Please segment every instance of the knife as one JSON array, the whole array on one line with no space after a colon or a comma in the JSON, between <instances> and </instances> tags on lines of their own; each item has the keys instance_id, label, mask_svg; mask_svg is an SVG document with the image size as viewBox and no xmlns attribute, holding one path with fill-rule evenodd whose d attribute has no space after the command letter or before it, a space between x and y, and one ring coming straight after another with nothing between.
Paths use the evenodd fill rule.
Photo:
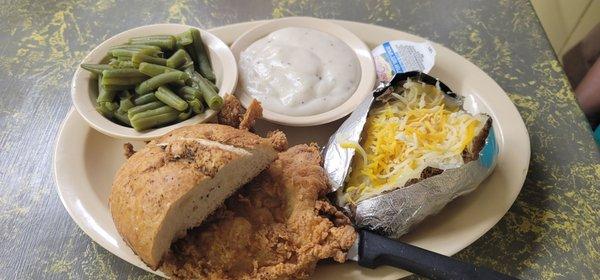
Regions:
<instances>
[{"instance_id":1,"label":"knife","mask_svg":"<svg viewBox=\"0 0 600 280\"><path fill-rule=\"evenodd\" d=\"M396 240L388 238L367 230L359 230L358 239L349 250L347 255L347 259L357 261L360 266L373 269L385 265L403 269L421 276L433 279L490 279L495 280L518 279L484 267L473 265L430 251Z\"/></svg>"}]
</instances>

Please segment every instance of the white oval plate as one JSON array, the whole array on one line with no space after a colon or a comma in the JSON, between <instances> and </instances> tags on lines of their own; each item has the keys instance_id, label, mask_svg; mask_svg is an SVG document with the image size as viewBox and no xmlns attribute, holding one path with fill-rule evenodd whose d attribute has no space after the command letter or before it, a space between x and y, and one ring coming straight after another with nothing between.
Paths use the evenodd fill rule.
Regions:
<instances>
[{"instance_id":1,"label":"white oval plate","mask_svg":"<svg viewBox=\"0 0 600 280\"><path fill-rule=\"evenodd\" d=\"M458 93L466 97L475 105L472 109L476 112L486 112L492 116L500 152L496 168L491 176L474 192L451 203L438 214L427 219L401 240L414 245L446 255L452 255L471 244L497 223L508 210L518 195L526 176L530 155L529 137L520 115L503 90L486 74L466 59L438 44L433 44L437 52L437 62L431 74L438 77ZM124 161L122 146L125 141L108 137L91 128L75 111L71 110L61 127L56 144L54 159L54 173L59 195L65 207L75 222L96 242L117 256L139 267L151 272L121 239L114 226L108 209L108 197L113 177L118 168ZM346 279L396 279L409 275L408 272L384 266L374 270L359 267L354 261L343 264L324 263L317 266L315 279L341 278ZM315 127L284 127L261 121L257 127L260 133L273 128L280 128L287 134L291 144L310 142L316 142L322 145L344 120ZM395 39L422 41L422 38L396 30L354 22L334 21L357 35L372 47L386 40ZM215 28L210 31L230 45L238 36L262 22L250 22ZM138 147L144 143L136 142Z\"/></svg>"},{"instance_id":2,"label":"white oval plate","mask_svg":"<svg viewBox=\"0 0 600 280\"><path fill-rule=\"evenodd\" d=\"M120 125L102 116L96 109L97 84L93 82L91 73L78 66L72 79L71 90L72 102L80 115L94 128L107 135L118 138L132 140L149 140L162 135L176 128L207 121L216 115L216 111L209 109L184 121L164 127L138 132L132 128ZM237 82L237 62L228 46L216 36L202 29L198 29L201 33L202 40L206 47L216 78L216 83L219 88L219 96L234 93ZM126 43L130 37L167 34L178 34L195 27L179 24L156 24L147 25L127 30L111 37L103 42L95 48L85 57L81 63L100 63L106 55L110 47Z\"/></svg>"}]
</instances>

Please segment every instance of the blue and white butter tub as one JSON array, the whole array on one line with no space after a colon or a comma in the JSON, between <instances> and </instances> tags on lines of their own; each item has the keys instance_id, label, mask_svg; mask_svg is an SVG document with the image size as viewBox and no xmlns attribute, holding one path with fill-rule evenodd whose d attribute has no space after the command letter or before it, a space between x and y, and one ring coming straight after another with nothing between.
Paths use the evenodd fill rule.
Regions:
<instances>
[{"instance_id":1,"label":"blue and white butter tub","mask_svg":"<svg viewBox=\"0 0 600 280\"><path fill-rule=\"evenodd\" d=\"M374 48L371 53L374 59L378 80L381 82L390 82L395 74L416 71L427 73L434 67L436 52L432 45L426 41L420 43L410 41L396 40L394 41L388 41Z\"/></svg>"}]
</instances>

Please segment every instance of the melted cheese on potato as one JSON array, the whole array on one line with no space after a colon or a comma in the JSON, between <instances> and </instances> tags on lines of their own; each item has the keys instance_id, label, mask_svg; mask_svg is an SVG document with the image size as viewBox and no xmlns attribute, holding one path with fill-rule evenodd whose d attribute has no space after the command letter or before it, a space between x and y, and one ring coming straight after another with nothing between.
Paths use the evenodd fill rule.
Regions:
<instances>
[{"instance_id":1,"label":"melted cheese on potato","mask_svg":"<svg viewBox=\"0 0 600 280\"><path fill-rule=\"evenodd\" d=\"M420 177L423 170L427 167L433 167L445 170L463 165L462 153L485 123L480 116L473 116L458 108L451 108L446 105L444 94L435 86L409 81L404 85L405 91L401 94L393 94L391 99L379 106L372 109L368 117L363 133L362 146L355 142L345 142L340 145L345 148L354 148L361 159L355 159L352 164L352 170L345 185L345 197L351 203L355 203L393 189L404 186L409 180Z\"/></svg>"}]
</instances>

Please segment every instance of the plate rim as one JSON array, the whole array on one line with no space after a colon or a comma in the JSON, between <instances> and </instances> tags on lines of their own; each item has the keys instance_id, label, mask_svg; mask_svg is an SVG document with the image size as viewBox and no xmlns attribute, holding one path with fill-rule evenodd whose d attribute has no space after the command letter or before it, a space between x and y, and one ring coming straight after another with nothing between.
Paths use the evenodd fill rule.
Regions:
<instances>
[{"instance_id":1,"label":"plate rim","mask_svg":"<svg viewBox=\"0 0 600 280\"><path fill-rule=\"evenodd\" d=\"M138 263L133 263L125 258L121 252L115 252L96 240L95 235L81 219L79 215L75 215L74 212L73 207L65 201L66 193L63 193L58 177L62 176L58 173L57 162L58 164L57 158L60 148L61 148L59 144L63 135L64 130L74 116L79 115L83 122L85 122L84 117L79 114L74 106L71 106L65 117L62 121L55 139L53 150L52 173L56 191L63 206L69 215L72 221L90 238L92 242L100 246L104 249L118 257L122 260L146 271L165 278L169 278L162 271L158 270L155 271L151 269L140 260ZM86 125L93 130L94 128L90 126L86 121Z\"/></svg>"},{"instance_id":2,"label":"plate rim","mask_svg":"<svg viewBox=\"0 0 600 280\"><path fill-rule=\"evenodd\" d=\"M486 233L504 217L516 200L523 187L529 167L531 155L530 137L522 117L519 113L515 105L504 90L486 73L466 58L460 55L440 44L430 41L436 48L443 48L461 58L469 64L469 66L483 73L485 77L495 84L504 93L502 97L508 99L510 106L510 110L514 111L519 121L514 129L518 132L514 133L526 140L526 152L525 156L527 163L520 174L520 183L518 191L511 200L503 214L494 218L489 227L487 227L474 237L471 241L466 243L460 248L447 252L443 252L447 255L452 255L470 245ZM163 272L151 270L142 263L133 263L126 259L118 252L114 252L93 238L89 228L84 224L67 204L58 179L60 176L57 169L59 146L60 140L69 121L77 112L72 106L62 122L55 138L52 168L53 168L53 177L60 200L72 219L93 241L113 254L126 261L147 271L164 277ZM347 25L355 25L361 28L368 28L385 29L386 33L402 33L418 40L424 40L422 37L399 30L387 27L352 21L327 19L341 25L351 32L355 33L357 27L350 27ZM223 35L218 36L214 33L220 33L222 29L234 29L245 28L250 29L254 26L270 20L261 20L257 21L242 22L213 28L206 30L218 37L228 45L228 40L222 37ZM397 278L411 275L406 271L394 269L385 277L389 276ZM361 40L366 40L357 34Z\"/></svg>"}]
</instances>

